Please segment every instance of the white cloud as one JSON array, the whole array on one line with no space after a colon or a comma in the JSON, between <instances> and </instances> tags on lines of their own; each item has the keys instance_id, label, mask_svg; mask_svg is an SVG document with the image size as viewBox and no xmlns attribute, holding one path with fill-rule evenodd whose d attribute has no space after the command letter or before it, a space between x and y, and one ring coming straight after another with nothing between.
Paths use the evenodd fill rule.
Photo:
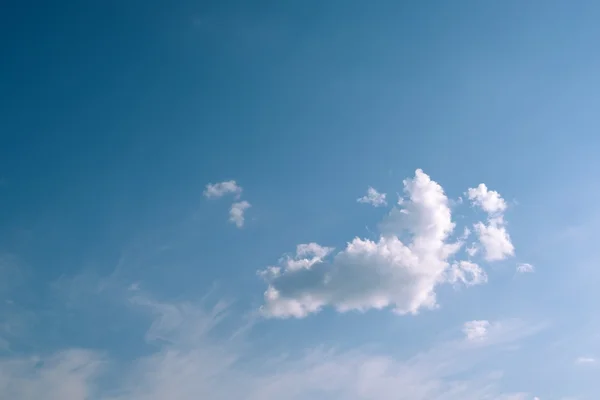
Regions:
<instances>
[{"instance_id":1,"label":"white cloud","mask_svg":"<svg viewBox=\"0 0 600 400\"><path fill-rule=\"evenodd\" d=\"M225 181L213 184L211 183L207 184L204 192L204 196L208 198L219 198L225 195L229 194L233 194L239 197L242 191L242 187L238 186L235 180L231 180L229 181Z\"/></svg>"},{"instance_id":2,"label":"white cloud","mask_svg":"<svg viewBox=\"0 0 600 400\"><path fill-rule=\"evenodd\" d=\"M358 202L363 203L370 204L376 207L383 206L387 205L386 197L386 193L380 193L375 189L373 187L369 187L366 195L362 197L357 199Z\"/></svg>"},{"instance_id":3,"label":"white cloud","mask_svg":"<svg viewBox=\"0 0 600 400\"><path fill-rule=\"evenodd\" d=\"M531 264L527 263L518 263L516 268L517 272L522 274L525 273L532 273L535 271L535 267Z\"/></svg>"},{"instance_id":4,"label":"white cloud","mask_svg":"<svg viewBox=\"0 0 600 400\"><path fill-rule=\"evenodd\" d=\"M441 186L420 170L416 170L415 178L404 180L404 191L407 197L400 208L394 208L380 225L382 235L377 241L355 238L329 261L319 258L317 262L298 254L294 257L295 263L310 264L310 268L290 269L285 266L268 268L260 273L269 283L262 312L268 317L302 317L320 310L325 306L331 306L341 312L352 310L380 309L390 306L399 314L417 313L421 308L436 308L435 286L444 283L461 281L469 285L486 282L485 273L475 264L466 262L450 264L450 260L462 246L462 241L452 242L450 238L455 226L452 220L447 198ZM406 242L399 238L408 236L410 240Z\"/></svg>"},{"instance_id":5,"label":"white cloud","mask_svg":"<svg viewBox=\"0 0 600 400\"><path fill-rule=\"evenodd\" d=\"M229 221L235 224L239 228L243 227L245 221L244 214L247 209L251 207L250 203L246 201L241 201L233 203L230 209L229 213L230 217L229 216Z\"/></svg>"},{"instance_id":6,"label":"white cloud","mask_svg":"<svg viewBox=\"0 0 600 400\"><path fill-rule=\"evenodd\" d=\"M473 320L465 323L463 327L463 332L468 340L473 341L480 341L485 339L491 326L490 322L486 320Z\"/></svg>"},{"instance_id":7,"label":"white cloud","mask_svg":"<svg viewBox=\"0 0 600 400\"><path fill-rule=\"evenodd\" d=\"M486 212L490 214L496 214L504 212L507 207L506 203L497 191L489 191L485 184L481 183L477 188L468 188L468 197L472 202L474 204L482 208Z\"/></svg>"},{"instance_id":8,"label":"white cloud","mask_svg":"<svg viewBox=\"0 0 600 400\"><path fill-rule=\"evenodd\" d=\"M486 273L476 264L468 261L460 261L453 264L449 272L448 282L452 283L456 283L460 281L467 286L471 286L479 284L486 283L488 278Z\"/></svg>"},{"instance_id":9,"label":"white cloud","mask_svg":"<svg viewBox=\"0 0 600 400\"><path fill-rule=\"evenodd\" d=\"M479 241L484 251L484 257L486 261L498 261L514 255L514 248L507 230L503 214L507 207L506 203L498 192L488 190L487 186L482 183L476 188L469 188L467 193L472 204L479 207L488 214L488 223L478 222L473 226L479 238ZM475 255L477 247L472 247L469 251L469 255Z\"/></svg>"},{"instance_id":10,"label":"white cloud","mask_svg":"<svg viewBox=\"0 0 600 400\"><path fill-rule=\"evenodd\" d=\"M482 222L479 222L474 225L475 230L478 235L481 244L485 252L484 257L486 261L498 261L514 255L514 247L505 226L504 222L502 218L491 218L486 225Z\"/></svg>"},{"instance_id":11,"label":"white cloud","mask_svg":"<svg viewBox=\"0 0 600 400\"><path fill-rule=\"evenodd\" d=\"M576 364L588 364L586 365L594 364L596 363L596 359L592 357L587 356L581 356L583 357L579 357L575 360Z\"/></svg>"},{"instance_id":12,"label":"white cloud","mask_svg":"<svg viewBox=\"0 0 600 400\"><path fill-rule=\"evenodd\" d=\"M236 181L232 180L211 184L207 184L203 195L208 198L219 198L229 194L234 194L236 199L240 198L243 189L237 185ZM246 210L252 206L248 201L238 201L233 203L232 204L229 213L229 221L234 224L239 228L243 227L245 220L244 215Z\"/></svg>"}]
</instances>

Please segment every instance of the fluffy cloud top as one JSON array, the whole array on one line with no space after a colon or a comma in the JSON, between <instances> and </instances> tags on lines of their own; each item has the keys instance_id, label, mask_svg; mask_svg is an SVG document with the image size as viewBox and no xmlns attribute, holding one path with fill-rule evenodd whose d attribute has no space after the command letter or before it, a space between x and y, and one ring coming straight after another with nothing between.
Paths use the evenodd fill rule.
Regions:
<instances>
[{"instance_id":1,"label":"fluffy cloud top","mask_svg":"<svg viewBox=\"0 0 600 400\"><path fill-rule=\"evenodd\" d=\"M297 253L293 260L293 265L304 265L304 268L292 268L288 261L260 272L268 283L262 312L269 317L304 317L328 305L340 311L378 309L390 307L398 314L417 314L421 309L437 307L435 289L439 284L463 282L468 285L483 283L487 280L486 275L477 264L461 261L450 263L463 244L460 240L454 241L450 238L455 228L447 198L442 187L421 170L417 170L414 177L403 182L406 197L399 208L394 208L380 225L382 233L377 241L355 238L329 260L323 258L328 252L321 251L318 256Z\"/></svg>"},{"instance_id":2,"label":"fluffy cloud top","mask_svg":"<svg viewBox=\"0 0 600 400\"><path fill-rule=\"evenodd\" d=\"M486 261L498 261L514 255L514 246L508 233L503 218L492 218L487 223L479 222L474 225L475 230L479 238L479 241L484 251L484 257Z\"/></svg>"},{"instance_id":3,"label":"fluffy cloud top","mask_svg":"<svg viewBox=\"0 0 600 400\"><path fill-rule=\"evenodd\" d=\"M211 183L207 184L204 192L204 196L208 198L219 198L224 196L228 194L233 194L239 196L242 191L242 187L238 186L235 180L231 180L229 181L225 181L213 184Z\"/></svg>"},{"instance_id":4,"label":"fluffy cloud top","mask_svg":"<svg viewBox=\"0 0 600 400\"><path fill-rule=\"evenodd\" d=\"M314 243L303 244L297 245L296 253L294 257L287 256L282 258L280 262L283 266L285 271L294 271L302 269L310 269L315 264L322 262L325 257L331 253L334 249L329 247L324 247ZM272 267L269 272L278 274L282 269L278 267Z\"/></svg>"},{"instance_id":5,"label":"fluffy cloud top","mask_svg":"<svg viewBox=\"0 0 600 400\"><path fill-rule=\"evenodd\" d=\"M230 217L229 216L229 221L235 224L239 228L243 227L245 220L244 214L247 209L251 207L250 203L246 201L241 201L233 203L230 209L229 213Z\"/></svg>"},{"instance_id":6,"label":"fluffy cloud top","mask_svg":"<svg viewBox=\"0 0 600 400\"><path fill-rule=\"evenodd\" d=\"M505 200L500 195L497 191L490 191L485 184L481 183L475 188L469 188L467 193L470 201L480 207L481 209L490 214L495 214L504 212L507 207Z\"/></svg>"},{"instance_id":7,"label":"fluffy cloud top","mask_svg":"<svg viewBox=\"0 0 600 400\"><path fill-rule=\"evenodd\" d=\"M380 193L375 189L373 187L369 187L366 195L362 197L357 199L357 202L362 203L370 204L374 206L374 207L378 207L387 205L386 197L386 193Z\"/></svg>"}]
</instances>

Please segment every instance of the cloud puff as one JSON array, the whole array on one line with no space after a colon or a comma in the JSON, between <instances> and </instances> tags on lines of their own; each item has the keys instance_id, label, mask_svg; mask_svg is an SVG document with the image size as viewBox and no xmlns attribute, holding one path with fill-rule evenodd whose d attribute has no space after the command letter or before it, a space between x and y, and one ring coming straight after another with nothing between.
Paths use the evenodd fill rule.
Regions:
<instances>
[{"instance_id":1,"label":"cloud puff","mask_svg":"<svg viewBox=\"0 0 600 400\"><path fill-rule=\"evenodd\" d=\"M526 263L518 263L516 268L517 272L521 274L526 273L531 273L535 272L535 268L532 264Z\"/></svg>"},{"instance_id":2,"label":"cloud puff","mask_svg":"<svg viewBox=\"0 0 600 400\"><path fill-rule=\"evenodd\" d=\"M481 209L490 214L496 214L504 212L507 207L506 203L497 191L490 191L485 184L481 183L475 188L469 188L467 193L470 201L481 208Z\"/></svg>"},{"instance_id":3,"label":"cloud puff","mask_svg":"<svg viewBox=\"0 0 600 400\"><path fill-rule=\"evenodd\" d=\"M235 224L239 228L243 227L245 221L244 214L247 209L251 207L250 203L246 201L241 201L233 203L230 209L229 213L230 217L229 216L229 221Z\"/></svg>"},{"instance_id":4,"label":"cloud puff","mask_svg":"<svg viewBox=\"0 0 600 400\"><path fill-rule=\"evenodd\" d=\"M457 262L451 265L450 260L462 246L462 242L449 240L455 226L452 220L447 198L441 186L421 170L417 170L413 179L404 179L404 190L406 197L401 203L401 208L394 208L380 225L382 234L377 241L355 238L329 260L319 257L304 258L301 254L296 254L295 262L306 264L306 269L291 268L285 264L265 269L261 274L269 284L264 296L265 303L261 310L268 317L302 317L320 310L325 306L331 306L339 311L379 309L391 306L397 314L416 313L423 308L434 308L436 304L435 286L445 283L463 282L469 285L486 282L485 274L476 264L468 262ZM400 237L409 237L408 241L401 240Z\"/></svg>"},{"instance_id":5,"label":"cloud puff","mask_svg":"<svg viewBox=\"0 0 600 400\"><path fill-rule=\"evenodd\" d=\"M485 320L472 320L474 321L469 321L464 324L463 328L463 332L468 340L473 341L480 341L486 338L489 329L491 325L489 321Z\"/></svg>"},{"instance_id":6,"label":"cloud puff","mask_svg":"<svg viewBox=\"0 0 600 400\"><path fill-rule=\"evenodd\" d=\"M235 180L230 180L213 184L211 183L207 184L203 195L208 198L219 198L229 194L234 194L236 199L240 198L242 191L242 187L238 186ZM229 213L229 221L234 224L239 228L243 227L245 220L244 214L247 209L251 207L251 204L247 201L237 201L232 204Z\"/></svg>"},{"instance_id":7,"label":"cloud puff","mask_svg":"<svg viewBox=\"0 0 600 400\"><path fill-rule=\"evenodd\" d=\"M369 187L366 195L362 197L357 199L357 202L362 203L370 204L374 206L374 207L378 207L387 205L386 198L386 193L380 193L375 189L373 187Z\"/></svg>"},{"instance_id":8,"label":"cloud puff","mask_svg":"<svg viewBox=\"0 0 600 400\"><path fill-rule=\"evenodd\" d=\"M228 194L233 194L239 197L242 191L242 187L238 186L235 180L231 180L229 181L225 181L213 184L211 183L207 184L204 192L204 196L208 198L219 198L224 196Z\"/></svg>"},{"instance_id":9,"label":"cloud puff","mask_svg":"<svg viewBox=\"0 0 600 400\"><path fill-rule=\"evenodd\" d=\"M502 218L493 218L488 221L488 225L481 222L476 223L474 227L484 251L484 257L486 261L498 261L514 255L514 246L506 229L504 222Z\"/></svg>"},{"instance_id":10,"label":"cloud puff","mask_svg":"<svg viewBox=\"0 0 600 400\"><path fill-rule=\"evenodd\" d=\"M488 219L486 223L480 221L473 225L478 236L480 244L484 251L484 259L487 261L498 261L514 255L514 248L507 230L503 214L507 207L506 203L498 192L488 190L487 186L482 183L476 188L472 188L468 189L468 196L473 205L479 207L488 214ZM474 255L478 252L479 246L469 248L469 254Z\"/></svg>"}]
</instances>

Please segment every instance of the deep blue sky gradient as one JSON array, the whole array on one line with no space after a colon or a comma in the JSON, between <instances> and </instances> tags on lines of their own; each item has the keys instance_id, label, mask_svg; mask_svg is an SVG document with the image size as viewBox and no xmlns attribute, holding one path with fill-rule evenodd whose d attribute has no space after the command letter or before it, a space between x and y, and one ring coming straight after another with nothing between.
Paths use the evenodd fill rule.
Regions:
<instances>
[{"instance_id":1,"label":"deep blue sky gradient","mask_svg":"<svg viewBox=\"0 0 600 400\"><path fill-rule=\"evenodd\" d=\"M519 204L509 211L511 232L521 260L549 266L531 286L506 281L447 298L447 318L431 312L414 319L412 328L397 328L397 319L381 312L344 316L327 311L309 321L267 322L257 328L257 344L323 325L322 334L306 341L351 345L374 338L391 344L397 329L432 331L443 321L462 319L485 308L503 316L520 303L529 314L556 315L584 324L589 313L571 315L571 307L580 301L566 294L577 290L588 302L599 300L586 283L564 283L562 265L598 261L591 245L582 250L559 248L560 232L598 220L600 153L600 51L600 4L594 1L412 2L384 1L271 1L173 2L127 1L4 1L0 19L0 251L18 258L19 278L8 286L18 314L31 313L34 327L15 339L14 347L25 353L71 345L119 349L121 355L147 327L118 330L125 342L95 331L94 321L123 318L115 326L131 322L118 305L92 304L94 318L77 307L65 318L61 282L118 276L126 282L142 281L159 298L198 298L217 281L223 294L240 299L239 309L259 306L264 288L256 272L299 244L313 241L340 248L355 236L368 236L365 226L374 227L385 211L357 206L355 200L370 184L393 196L402 189L401 180L422 168L454 198L482 181ZM244 188L244 197L252 203L243 231L226 224L227 204L203 200L204 184L235 178ZM357 328L374 324L383 327L377 334ZM338 333L353 331L341 342Z\"/></svg>"}]
</instances>

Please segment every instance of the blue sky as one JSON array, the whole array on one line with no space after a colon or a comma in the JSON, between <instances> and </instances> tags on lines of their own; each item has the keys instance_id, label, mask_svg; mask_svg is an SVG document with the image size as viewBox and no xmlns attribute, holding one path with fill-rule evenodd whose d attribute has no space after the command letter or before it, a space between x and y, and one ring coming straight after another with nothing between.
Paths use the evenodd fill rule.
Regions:
<instances>
[{"instance_id":1,"label":"blue sky","mask_svg":"<svg viewBox=\"0 0 600 400\"><path fill-rule=\"evenodd\" d=\"M0 119L0 398L82 400L228 399L571 400L597 399L599 394L600 342L598 249L594 233L600 223L598 177L600 173L599 70L600 5L592 1L528 1L431 3L335 1L273 2L130 1L8 2L1 16Z\"/></svg>"}]
</instances>

